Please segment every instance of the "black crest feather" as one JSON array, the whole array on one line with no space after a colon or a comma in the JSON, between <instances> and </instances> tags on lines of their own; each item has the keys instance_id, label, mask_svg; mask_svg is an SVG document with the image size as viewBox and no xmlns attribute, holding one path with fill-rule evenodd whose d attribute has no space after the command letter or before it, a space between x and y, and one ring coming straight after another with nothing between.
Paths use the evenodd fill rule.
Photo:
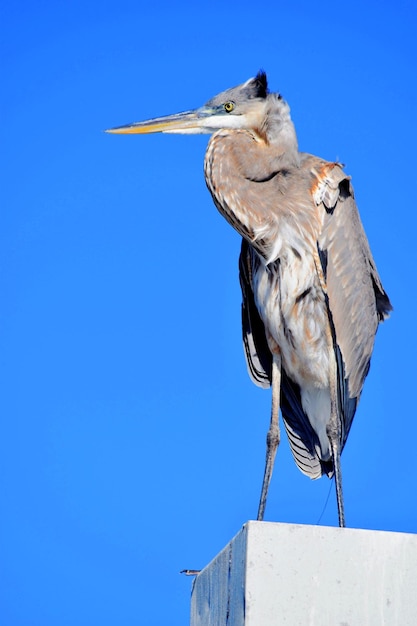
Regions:
<instances>
[{"instance_id":1,"label":"black crest feather","mask_svg":"<svg viewBox=\"0 0 417 626\"><path fill-rule=\"evenodd\" d=\"M257 75L253 78L244 83L241 87L246 98L251 99L265 99L268 93L269 93L268 89L267 78L266 73L262 70L260 70Z\"/></svg>"},{"instance_id":2,"label":"black crest feather","mask_svg":"<svg viewBox=\"0 0 417 626\"><path fill-rule=\"evenodd\" d=\"M255 97L262 98L266 98L268 91L268 87L267 76L264 70L260 70L256 76L253 80L257 93Z\"/></svg>"}]
</instances>

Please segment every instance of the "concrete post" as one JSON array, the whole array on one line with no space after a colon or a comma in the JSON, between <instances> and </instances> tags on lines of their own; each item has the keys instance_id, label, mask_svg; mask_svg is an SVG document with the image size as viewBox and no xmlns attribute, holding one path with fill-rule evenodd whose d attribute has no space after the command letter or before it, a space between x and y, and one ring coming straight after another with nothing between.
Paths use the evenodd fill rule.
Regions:
<instances>
[{"instance_id":1,"label":"concrete post","mask_svg":"<svg viewBox=\"0 0 417 626\"><path fill-rule=\"evenodd\" d=\"M191 626L352 626L417 626L417 535L398 533L250 521L195 579L191 599Z\"/></svg>"}]
</instances>

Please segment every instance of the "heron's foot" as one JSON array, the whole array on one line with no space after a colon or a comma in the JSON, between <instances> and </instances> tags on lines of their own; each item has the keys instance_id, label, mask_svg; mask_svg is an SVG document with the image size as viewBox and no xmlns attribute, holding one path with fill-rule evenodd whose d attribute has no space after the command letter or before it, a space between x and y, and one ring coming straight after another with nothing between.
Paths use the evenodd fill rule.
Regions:
<instances>
[{"instance_id":1,"label":"heron's foot","mask_svg":"<svg viewBox=\"0 0 417 626\"><path fill-rule=\"evenodd\" d=\"M339 527L345 527L344 499L343 496L342 481L341 462L339 438L338 434L334 435L333 431L334 430L328 427L327 432L331 448L334 468L335 483L336 489L336 494L338 511Z\"/></svg>"}]
</instances>

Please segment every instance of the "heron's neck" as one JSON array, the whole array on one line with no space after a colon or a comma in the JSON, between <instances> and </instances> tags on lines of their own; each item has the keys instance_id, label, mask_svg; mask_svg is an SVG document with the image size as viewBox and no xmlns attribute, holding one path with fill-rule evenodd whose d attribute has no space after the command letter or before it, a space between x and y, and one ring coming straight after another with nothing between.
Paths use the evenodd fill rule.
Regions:
<instances>
[{"instance_id":1,"label":"heron's neck","mask_svg":"<svg viewBox=\"0 0 417 626\"><path fill-rule=\"evenodd\" d=\"M273 148L275 154L285 156L286 161L297 163L299 158L298 147L298 143L295 128L290 116L290 110L287 104L282 100L272 100L269 104L269 109L268 114L265 118L265 126L263 130L268 144Z\"/></svg>"}]
</instances>

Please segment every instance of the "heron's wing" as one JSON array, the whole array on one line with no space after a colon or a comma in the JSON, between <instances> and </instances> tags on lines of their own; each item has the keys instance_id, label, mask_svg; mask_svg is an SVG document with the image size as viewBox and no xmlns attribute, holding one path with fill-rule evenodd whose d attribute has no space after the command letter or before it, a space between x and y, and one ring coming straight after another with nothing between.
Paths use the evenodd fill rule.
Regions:
<instances>
[{"instance_id":1,"label":"heron's wing","mask_svg":"<svg viewBox=\"0 0 417 626\"><path fill-rule=\"evenodd\" d=\"M255 303L252 285L252 260L250 246L246 240L242 238L242 245L239 260L239 275L242 293L242 332L245 355L249 374L253 382L259 386L265 388L270 387L272 374L272 356L267 343L264 326Z\"/></svg>"},{"instance_id":2,"label":"heron's wing","mask_svg":"<svg viewBox=\"0 0 417 626\"><path fill-rule=\"evenodd\" d=\"M360 396L365 378L368 372L378 322L386 318L392 308L380 280L359 215L349 177L343 171L340 165L326 163L321 169L317 178L318 182L313 190L313 196L318 206L322 208L323 227L318 243L318 247L326 293L333 326L335 344L341 355L337 354L339 381L339 399L344 413L345 429L343 441L346 439L355 410L356 401Z\"/></svg>"}]
</instances>

